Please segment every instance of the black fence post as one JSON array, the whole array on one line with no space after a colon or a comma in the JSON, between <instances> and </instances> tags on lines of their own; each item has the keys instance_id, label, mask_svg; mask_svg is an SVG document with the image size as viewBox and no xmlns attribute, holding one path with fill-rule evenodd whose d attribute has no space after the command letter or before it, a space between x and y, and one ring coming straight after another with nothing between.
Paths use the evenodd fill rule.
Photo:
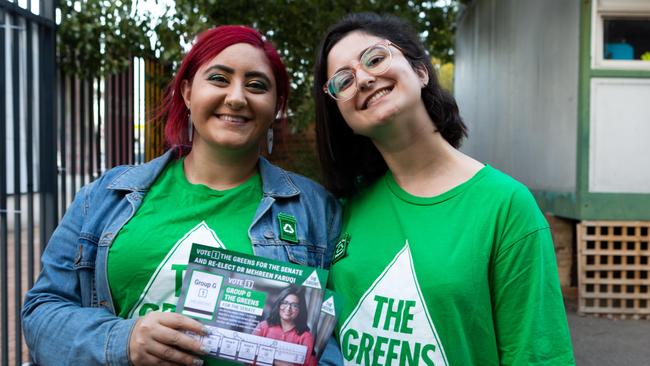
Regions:
<instances>
[{"instance_id":1,"label":"black fence post","mask_svg":"<svg viewBox=\"0 0 650 366\"><path fill-rule=\"evenodd\" d=\"M14 311L18 312L22 305L21 287L21 275L22 271L21 262L22 233L21 222L21 203L22 197L21 174L21 122L22 118L21 113L21 100L23 96L20 80L20 32L24 32L24 27L22 27L19 16L13 16L12 27L13 25L12 46L11 50L12 58L12 62L13 118L14 122L13 131L13 191L14 243L13 247L14 285ZM20 355L22 348L22 338L16 335L22 334L21 327L21 323L18 319L14 318L14 348L16 352L15 364L18 366L21 364ZM27 21L23 20L23 24Z\"/></svg>"},{"instance_id":2,"label":"black fence post","mask_svg":"<svg viewBox=\"0 0 650 366\"><path fill-rule=\"evenodd\" d=\"M39 25L40 56L39 61L39 78L40 82L39 93L39 109L40 113L39 134L41 141L41 148L39 152L39 191L41 195L40 220L41 230L40 239L42 249L54 230L58 220L57 209L57 157L56 120L55 92L56 78L56 55L55 51L56 37L56 28L53 21L54 17L54 6L45 7L45 2L41 2L42 9L48 11L45 16L52 20L52 24L48 26Z\"/></svg>"},{"instance_id":3,"label":"black fence post","mask_svg":"<svg viewBox=\"0 0 650 366\"><path fill-rule=\"evenodd\" d=\"M8 355L8 289L7 276L8 272L7 249L8 245L7 198L7 190L6 178L0 179L0 276L4 279L0 285L0 296L2 299L0 315L0 324L2 340L2 364L7 366L9 362ZM6 100L4 97L0 99L0 141L2 144L0 147L0 171L6 172L7 168L6 135ZM5 44L5 11L0 8L0 43L0 85L6 85L5 68L6 63Z\"/></svg>"}]
</instances>

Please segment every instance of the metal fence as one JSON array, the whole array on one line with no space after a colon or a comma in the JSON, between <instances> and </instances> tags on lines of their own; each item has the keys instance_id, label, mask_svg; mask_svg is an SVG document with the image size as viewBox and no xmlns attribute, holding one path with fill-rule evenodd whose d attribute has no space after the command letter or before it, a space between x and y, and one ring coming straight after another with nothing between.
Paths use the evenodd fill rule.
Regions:
<instances>
[{"instance_id":1,"label":"metal fence","mask_svg":"<svg viewBox=\"0 0 650 366\"><path fill-rule=\"evenodd\" d=\"M158 80L168 72L152 60L134 59L128 69L120 74L81 80L56 70L56 32L54 0L11 1L0 0L0 88L0 94L0 365L20 365L29 360L21 329L20 312L24 295L33 284L40 269L40 256L51 234L79 188L95 179L107 169L120 164L138 164L159 155L163 150L162 123L151 119L163 93Z\"/></svg>"},{"instance_id":2,"label":"metal fence","mask_svg":"<svg viewBox=\"0 0 650 366\"><path fill-rule=\"evenodd\" d=\"M98 77L88 80L82 80L59 72L57 100L58 109L57 124L58 146L57 156L58 168L58 218L62 217L78 189L101 175L104 171L118 165L129 164L140 164L162 154L164 142L163 136L164 128L162 121L156 120L156 106L160 105L163 92L160 81L169 72L154 60L134 58L131 62L127 70L118 74Z\"/></svg>"},{"instance_id":3,"label":"metal fence","mask_svg":"<svg viewBox=\"0 0 650 366\"><path fill-rule=\"evenodd\" d=\"M53 1L27 2L27 8L18 7L17 2L2 0L0 4L0 87L4 88L0 94L0 170L3 175L0 184L0 342L1 365L20 364L23 359L24 350L19 312L25 291L33 284L38 267L40 253L56 222L56 186L53 181L56 176L56 142L54 138L55 110L53 90L55 86L55 31Z\"/></svg>"}]
</instances>

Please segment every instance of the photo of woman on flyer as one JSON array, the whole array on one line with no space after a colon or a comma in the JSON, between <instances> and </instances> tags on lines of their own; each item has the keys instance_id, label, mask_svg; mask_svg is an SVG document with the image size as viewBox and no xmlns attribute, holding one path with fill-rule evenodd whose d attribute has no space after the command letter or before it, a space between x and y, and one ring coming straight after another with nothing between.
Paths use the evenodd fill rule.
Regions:
<instances>
[{"instance_id":1,"label":"photo of woman on flyer","mask_svg":"<svg viewBox=\"0 0 650 366\"><path fill-rule=\"evenodd\" d=\"M307 323L308 319L308 312L305 299L304 291L299 287L292 285L282 291L273 305L268 315L267 319L259 323L252 334L265 337L303 345L307 347L307 352L304 365L311 366L316 364L313 354L313 345L314 341L313 336ZM275 366L294 365L292 364L276 361Z\"/></svg>"}]
</instances>

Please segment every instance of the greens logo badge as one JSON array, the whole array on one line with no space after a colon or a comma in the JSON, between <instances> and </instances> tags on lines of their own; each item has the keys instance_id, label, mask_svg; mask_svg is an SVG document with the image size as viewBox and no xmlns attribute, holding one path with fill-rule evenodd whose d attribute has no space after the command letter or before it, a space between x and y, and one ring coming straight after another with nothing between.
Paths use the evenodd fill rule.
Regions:
<instances>
[{"instance_id":1,"label":"greens logo badge","mask_svg":"<svg viewBox=\"0 0 650 366\"><path fill-rule=\"evenodd\" d=\"M297 232L297 225L296 218L293 216L285 213L281 213L278 215L278 219L280 231L280 239L293 243L298 243Z\"/></svg>"},{"instance_id":2,"label":"greens logo badge","mask_svg":"<svg viewBox=\"0 0 650 366\"><path fill-rule=\"evenodd\" d=\"M318 274L316 270L314 270L310 276L304 281L302 285L305 286L318 289L322 289L322 288Z\"/></svg>"},{"instance_id":3,"label":"greens logo badge","mask_svg":"<svg viewBox=\"0 0 650 366\"><path fill-rule=\"evenodd\" d=\"M414 271L410 249L407 241L404 246L364 294L341 328L340 335L341 348L345 365L449 365L441 342L430 316Z\"/></svg>"},{"instance_id":4,"label":"greens logo badge","mask_svg":"<svg viewBox=\"0 0 650 366\"><path fill-rule=\"evenodd\" d=\"M347 255L347 248L350 242L351 237L349 233L344 233L341 237L339 241L337 243L335 247L334 257L332 263L333 264L337 262L341 259Z\"/></svg>"}]
</instances>

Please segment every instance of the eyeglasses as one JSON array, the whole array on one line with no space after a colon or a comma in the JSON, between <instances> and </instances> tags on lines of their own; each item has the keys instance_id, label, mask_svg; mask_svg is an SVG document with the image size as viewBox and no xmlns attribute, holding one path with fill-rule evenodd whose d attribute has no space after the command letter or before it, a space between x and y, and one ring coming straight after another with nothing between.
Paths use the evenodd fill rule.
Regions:
<instances>
[{"instance_id":1,"label":"eyeglasses","mask_svg":"<svg viewBox=\"0 0 650 366\"><path fill-rule=\"evenodd\" d=\"M356 79L356 68L360 66L365 71L370 74L377 76L387 71L391 65L392 57L390 45L405 53L400 47L389 41L385 40L370 47L364 51L359 60L359 64L352 69L347 69L336 72L323 86L323 91L329 95L334 99L342 102L351 99L356 93L358 89Z\"/></svg>"},{"instance_id":2,"label":"eyeglasses","mask_svg":"<svg viewBox=\"0 0 650 366\"><path fill-rule=\"evenodd\" d=\"M293 303L285 301L280 302L280 306L281 308L285 308L290 307L291 310L299 310L299 303Z\"/></svg>"}]
</instances>

